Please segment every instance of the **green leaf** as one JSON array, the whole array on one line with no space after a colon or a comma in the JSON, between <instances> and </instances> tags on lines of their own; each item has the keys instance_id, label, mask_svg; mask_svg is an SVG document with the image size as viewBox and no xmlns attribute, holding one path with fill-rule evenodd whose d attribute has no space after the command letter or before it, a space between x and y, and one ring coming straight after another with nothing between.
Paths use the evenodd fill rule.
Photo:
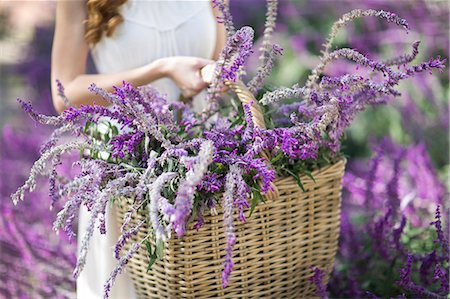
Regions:
<instances>
[{"instance_id":1,"label":"green leaf","mask_svg":"<svg viewBox=\"0 0 450 299\"><path fill-rule=\"evenodd\" d=\"M301 189L304 193L305 191L304 187L301 181L299 176L288 169L285 168L283 169L287 172L294 178L298 185Z\"/></svg>"},{"instance_id":2,"label":"green leaf","mask_svg":"<svg viewBox=\"0 0 450 299\"><path fill-rule=\"evenodd\" d=\"M170 188L170 192L171 190L174 194L177 190L175 185L176 181L176 177L175 179L170 180L169 186Z\"/></svg>"},{"instance_id":3,"label":"green leaf","mask_svg":"<svg viewBox=\"0 0 450 299\"><path fill-rule=\"evenodd\" d=\"M145 244L148 256L151 256L152 255L152 251L150 242L148 240L144 242L146 243Z\"/></svg>"},{"instance_id":4,"label":"green leaf","mask_svg":"<svg viewBox=\"0 0 450 299\"><path fill-rule=\"evenodd\" d=\"M144 146L145 152L149 153L147 152L149 152L150 138L146 133L144 140Z\"/></svg>"},{"instance_id":5,"label":"green leaf","mask_svg":"<svg viewBox=\"0 0 450 299\"><path fill-rule=\"evenodd\" d=\"M216 173L220 173L225 167L222 163L215 163L216 167L216 171L217 169Z\"/></svg>"},{"instance_id":6,"label":"green leaf","mask_svg":"<svg viewBox=\"0 0 450 299\"><path fill-rule=\"evenodd\" d=\"M277 161L283 157L283 153L281 150L275 157L271 159L271 164L275 163Z\"/></svg>"},{"instance_id":7,"label":"green leaf","mask_svg":"<svg viewBox=\"0 0 450 299\"><path fill-rule=\"evenodd\" d=\"M162 259L164 255L164 242L162 240L158 240L158 243L157 241L155 252L158 259Z\"/></svg>"},{"instance_id":8,"label":"green leaf","mask_svg":"<svg viewBox=\"0 0 450 299\"><path fill-rule=\"evenodd\" d=\"M310 178L311 178L311 180L315 183L316 183L315 179L312 174L311 171L305 170L303 170L304 174Z\"/></svg>"},{"instance_id":9,"label":"green leaf","mask_svg":"<svg viewBox=\"0 0 450 299\"><path fill-rule=\"evenodd\" d=\"M152 255L150 258L147 268L146 272L148 273L151 269L151 268L156 261L157 259L156 255Z\"/></svg>"},{"instance_id":10,"label":"green leaf","mask_svg":"<svg viewBox=\"0 0 450 299\"><path fill-rule=\"evenodd\" d=\"M171 159L169 159L167 160L168 164L168 172L172 172L174 169L174 161Z\"/></svg>"},{"instance_id":11,"label":"green leaf","mask_svg":"<svg viewBox=\"0 0 450 299\"><path fill-rule=\"evenodd\" d=\"M251 216L254 210L260 201L264 202L264 199L262 195L261 194L260 190L257 188L252 188L252 199L251 206L249 214L249 218Z\"/></svg>"},{"instance_id":12,"label":"green leaf","mask_svg":"<svg viewBox=\"0 0 450 299\"><path fill-rule=\"evenodd\" d=\"M237 125L238 124L243 122L243 118L239 115L232 123L230 127L233 127Z\"/></svg>"},{"instance_id":13,"label":"green leaf","mask_svg":"<svg viewBox=\"0 0 450 299\"><path fill-rule=\"evenodd\" d=\"M147 251L148 256L149 258L149 262L146 270L147 274L151 269L152 265L156 262L157 258L156 251L156 247L154 252L152 252L152 250L150 242L147 240L145 243Z\"/></svg>"},{"instance_id":14,"label":"green leaf","mask_svg":"<svg viewBox=\"0 0 450 299\"><path fill-rule=\"evenodd\" d=\"M112 125L111 128L112 133L114 136L119 134L118 128L114 125Z\"/></svg>"},{"instance_id":15,"label":"green leaf","mask_svg":"<svg viewBox=\"0 0 450 299\"><path fill-rule=\"evenodd\" d=\"M84 133L88 133L89 129L93 124L92 122L86 122L84 129Z\"/></svg>"}]
</instances>

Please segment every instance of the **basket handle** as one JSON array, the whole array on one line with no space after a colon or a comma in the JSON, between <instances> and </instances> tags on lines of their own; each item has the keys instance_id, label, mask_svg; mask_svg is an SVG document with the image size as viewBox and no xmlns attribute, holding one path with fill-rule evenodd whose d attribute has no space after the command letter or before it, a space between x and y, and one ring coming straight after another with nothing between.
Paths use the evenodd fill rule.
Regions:
<instances>
[{"instance_id":1,"label":"basket handle","mask_svg":"<svg viewBox=\"0 0 450 299\"><path fill-rule=\"evenodd\" d=\"M236 94L242 104L249 104L252 116L253 126L260 128L266 128L264 117L262 110L258 102L252 93L248 89L243 82L239 80L235 82L226 80L225 85L233 90ZM204 82L211 84L213 79L215 68L215 64L209 64L201 69L200 74ZM265 196L268 200L277 198L279 194L277 187L273 183L272 186L275 191L269 191ZM270 164L270 160L271 156L267 151L263 151L260 155ZM252 104L250 105L250 101Z\"/></svg>"},{"instance_id":2,"label":"basket handle","mask_svg":"<svg viewBox=\"0 0 450 299\"><path fill-rule=\"evenodd\" d=\"M263 114L260 106L257 101L253 95L244 84L240 81L232 82L234 81L225 81L225 85L230 88L235 92L242 104L250 104L251 101L253 105L250 105L250 109L252 114L252 118L254 126L261 128L266 128ZM213 79L215 68L215 64L209 64L202 68L200 72L202 78L205 83L211 84Z\"/></svg>"}]
</instances>

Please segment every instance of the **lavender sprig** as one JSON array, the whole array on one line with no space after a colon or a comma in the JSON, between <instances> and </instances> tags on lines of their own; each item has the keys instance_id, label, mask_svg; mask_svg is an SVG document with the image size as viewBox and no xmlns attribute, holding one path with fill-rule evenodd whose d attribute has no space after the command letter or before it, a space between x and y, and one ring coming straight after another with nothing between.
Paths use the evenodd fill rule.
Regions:
<instances>
[{"instance_id":1,"label":"lavender sprig","mask_svg":"<svg viewBox=\"0 0 450 299\"><path fill-rule=\"evenodd\" d=\"M373 10L371 9L367 10L355 9L350 12L343 15L338 21L334 23L332 27L331 32L324 46L324 50L322 52L321 61L325 60L329 53L331 49L333 41L342 27L356 19L367 16L374 16L380 18L385 19L389 22L392 22L398 25L403 27L408 31L408 23L403 19L397 16L396 14L381 10L379 11ZM308 88L312 88L316 83L325 66L325 65L319 66L321 67L316 67L308 78L307 83L304 85Z\"/></svg>"},{"instance_id":2,"label":"lavender sprig","mask_svg":"<svg viewBox=\"0 0 450 299\"><path fill-rule=\"evenodd\" d=\"M228 286L229 281L229 277L232 271L234 264L232 258L232 254L233 248L236 243L236 236L234 232L233 213L233 199L235 187L235 178L234 173L240 172L236 165L231 165L230 170L226 177L225 190L221 203L223 210L224 231L226 240L226 253L224 263L224 269L222 273L222 287L225 288Z\"/></svg>"},{"instance_id":3,"label":"lavender sprig","mask_svg":"<svg viewBox=\"0 0 450 299\"><path fill-rule=\"evenodd\" d=\"M274 44L268 52L267 57L264 62L258 69L256 74L254 78L251 79L247 85L249 91L255 95L263 86L266 79L271 73L274 65L274 62L277 56L281 56L283 54L283 50L278 44Z\"/></svg>"},{"instance_id":4,"label":"lavender sprig","mask_svg":"<svg viewBox=\"0 0 450 299\"><path fill-rule=\"evenodd\" d=\"M413 49L411 54L405 54L398 57L393 58L383 61L384 64L388 66L393 65L400 65L412 62L417 56L419 53L418 48L420 44L420 41L416 41L412 46Z\"/></svg>"},{"instance_id":5,"label":"lavender sprig","mask_svg":"<svg viewBox=\"0 0 450 299\"><path fill-rule=\"evenodd\" d=\"M220 12L222 15L216 18L219 23L225 24L224 25L226 29L227 36L230 37L235 33L235 28L233 23L232 16L230 12L228 4L223 0L213 0L212 2L214 8L218 8Z\"/></svg>"},{"instance_id":6,"label":"lavender sprig","mask_svg":"<svg viewBox=\"0 0 450 299\"><path fill-rule=\"evenodd\" d=\"M236 81L239 77L239 73L247 58L252 52L252 47L254 32L251 27L246 26L240 29L234 34L228 37L225 47L222 50L215 68L213 77L210 86L208 87L206 99L207 104L206 108L202 111L202 120L205 121L219 108L217 102L220 94L223 89L225 80Z\"/></svg>"},{"instance_id":7,"label":"lavender sprig","mask_svg":"<svg viewBox=\"0 0 450 299\"><path fill-rule=\"evenodd\" d=\"M165 229L160 222L159 208L165 203L167 206L168 201L161 196L161 192L164 184L177 176L177 173L171 172L165 172L156 179L149 187L149 216L151 225L153 230L155 234L155 238L156 242L165 241L170 238L170 229ZM166 210L167 208L163 209Z\"/></svg>"},{"instance_id":8,"label":"lavender sprig","mask_svg":"<svg viewBox=\"0 0 450 299\"><path fill-rule=\"evenodd\" d=\"M118 264L111 274L104 286L104 294L103 298L105 299L109 298L109 294L113 285L114 285L116 279L119 274L121 273L128 263L140 248L140 243L135 243L131 249L119 260Z\"/></svg>"},{"instance_id":9,"label":"lavender sprig","mask_svg":"<svg viewBox=\"0 0 450 299\"><path fill-rule=\"evenodd\" d=\"M123 248L125 244L132 236L137 234L142 226L145 222L145 220L142 220L136 225L131 228L127 231L120 235L119 239L115 245L114 248L114 255L116 259L120 260L120 253Z\"/></svg>"},{"instance_id":10,"label":"lavender sprig","mask_svg":"<svg viewBox=\"0 0 450 299\"><path fill-rule=\"evenodd\" d=\"M333 40L337 35L340 29L349 23L359 18L368 16L372 16L380 18L385 19L389 22L392 22L399 26L403 27L407 31L409 26L406 20L399 17L395 14L387 11L379 10L380 11L370 9L366 10L356 9L350 12L343 15L338 21L334 23L332 27L331 32L324 46L324 49L321 56L326 56L329 52L331 48Z\"/></svg>"},{"instance_id":11,"label":"lavender sprig","mask_svg":"<svg viewBox=\"0 0 450 299\"><path fill-rule=\"evenodd\" d=\"M89 147L88 143L76 141L70 143L57 146L49 150L42 154L40 158L36 161L31 169L29 178L27 180L15 193L11 195L12 200L15 205L20 201L24 200L24 193L26 190L33 191L36 185L36 176L44 171L44 168L47 160L56 155L61 155L67 152L77 149L81 150Z\"/></svg>"},{"instance_id":12,"label":"lavender sprig","mask_svg":"<svg viewBox=\"0 0 450 299\"><path fill-rule=\"evenodd\" d=\"M60 98L64 103L66 107L71 107L72 105L71 103L65 94L64 88L61 82L57 79L56 82L57 87L58 95Z\"/></svg>"},{"instance_id":13,"label":"lavender sprig","mask_svg":"<svg viewBox=\"0 0 450 299\"><path fill-rule=\"evenodd\" d=\"M198 157L198 162L194 164L191 170L187 173L184 181L180 184L175 201L175 209L174 214L171 218L171 222L175 231L179 237L184 236L186 224L191 212L195 189L200 183L207 170L207 169L213 158L214 148L212 141L207 140L201 145Z\"/></svg>"},{"instance_id":14,"label":"lavender sprig","mask_svg":"<svg viewBox=\"0 0 450 299\"><path fill-rule=\"evenodd\" d=\"M278 2L277 0L267 0L267 5L266 19L264 28L263 40L260 49L260 63L262 66L267 64L267 62L270 56L270 50L271 40L273 33L275 29L277 16ZM276 45L272 45L272 51L273 47Z\"/></svg>"},{"instance_id":15,"label":"lavender sprig","mask_svg":"<svg viewBox=\"0 0 450 299\"><path fill-rule=\"evenodd\" d=\"M319 268L318 267L314 267L313 269L314 273L312 277L311 275L310 282L314 283L314 284L316 288L316 295L320 297L322 299L328 299L328 294L326 290L327 286L323 284L325 283L323 282L325 273Z\"/></svg>"}]
</instances>

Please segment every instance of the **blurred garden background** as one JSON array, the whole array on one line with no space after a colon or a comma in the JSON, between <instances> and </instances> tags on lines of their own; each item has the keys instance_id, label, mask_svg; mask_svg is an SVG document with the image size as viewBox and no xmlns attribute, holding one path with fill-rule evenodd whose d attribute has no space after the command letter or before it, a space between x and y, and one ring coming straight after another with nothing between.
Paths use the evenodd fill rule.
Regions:
<instances>
[{"instance_id":1,"label":"blurred garden background","mask_svg":"<svg viewBox=\"0 0 450 299\"><path fill-rule=\"evenodd\" d=\"M327 286L316 280L320 297L336 298L447 298L449 292L448 227L449 153L449 68L442 73L424 74L401 84L402 95L361 114L348 131L343 149L348 158L343 194L340 245L333 274ZM49 208L51 202L46 184L42 182L34 193L27 196L25 202L17 207L13 206L9 197L25 180L32 164L38 157L41 144L49 137L50 128L36 124L18 108L16 98L28 99L40 113L54 114L50 94L50 61L55 9L54 1L2 1L0 5L0 127L0 298L75 298L75 285L71 275L75 262L76 240L70 240L62 233L58 235L52 230L52 224L59 207ZM320 52L332 25L342 14L356 8L384 10L393 12L406 19L411 27L409 33L392 24L370 17L359 20L345 27L338 36L336 46L355 48L371 58L385 60L412 51L411 44L420 40L418 62L439 56L449 58L449 1L417 0L404 1L382 0L280 0L275 40L284 48L284 55L279 59L269 80L271 84L289 86L297 82L304 83L311 69L318 64ZM249 25L255 28L257 38L262 35L265 16L265 0L229 0L236 27ZM339 60L325 69L328 74L343 74L357 67L354 63Z\"/></svg>"}]
</instances>

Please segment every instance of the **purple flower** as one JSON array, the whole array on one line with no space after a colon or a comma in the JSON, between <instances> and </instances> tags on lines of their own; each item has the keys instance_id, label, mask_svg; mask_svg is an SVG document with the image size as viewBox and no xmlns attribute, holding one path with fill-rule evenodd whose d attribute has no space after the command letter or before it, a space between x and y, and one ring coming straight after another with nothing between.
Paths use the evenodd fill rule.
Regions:
<instances>
[{"instance_id":1,"label":"purple flower","mask_svg":"<svg viewBox=\"0 0 450 299\"><path fill-rule=\"evenodd\" d=\"M253 53L252 49L254 33L253 29L250 27L243 27L237 31L235 35L228 41L225 50L228 46L228 54L232 55L231 61L227 61L227 62L222 68L222 79L225 80L236 81L239 77L238 73L241 69L245 62L248 56Z\"/></svg>"},{"instance_id":2,"label":"purple flower","mask_svg":"<svg viewBox=\"0 0 450 299\"><path fill-rule=\"evenodd\" d=\"M234 34L235 30L233 23L232 16L229 10L229 7L224 0L213 0L212 2L214 8L218 8L222 16L218 16L217 19L218 23L222 23L225 25L226 31L228 36L232 36Z\"/></svg>"},{"instance_id":3,"label":"purple flower","mask_svg":"<svg viewBox=\"0 0 450 299\"><path fill-rule=\"evenodd\" d=\"M240 168L236 166L237 167L230 168L230 171L234 177L235 185L234 205L237 209L239 213L238 218L241 222L246 222L246 217L244 213L250 206L247 199L252 190L244 180Z\"/></svg>"},{"instance_id":4,"label":"purple flower","mask_svg":"<svg viewBox=\"0 0 450 299\"><path fill-rule=\"evenodd\" d=\"M322 299L327 299L328 295L326 290L327 286L323 284L324 276L325 275L322 270L317 267L313 267L314 275L309 278L310 282L314 284L316 287L316 295L320 297Z\"/></svg>"},{"instance_id":5,"label":"purple flower","mask_svg":"<svg viewBox=\"0 0 450 299\"><path fill-rule=\"evenodd\" d=\"M274 64L274 62L277 56L281 56L283 54L283 50L278 44L274 44L268 54L268 56L264 64L258 68L257 72L255 76L247 85L249 90L254 94L256 94L258 90L262 88L267 77L269 77L272 71Z\"/></svg>"},{"instance_id":6,"label":"purple flower","mask_svg":"<svg viewBox=\"0 0 450 299\"><path fill-rule=\"evenodd\" d=\"M114 254L116 259L120 259L120 253L122 249L125 244L132 236L137 234L142 226L145 222L144 220L140 222L135 226L134 226L127 231L120 235L119 239L115 245L114 248Z\"/></svg>"},{"instance_id":7,"label":"purple flower","mask_svg":"<svg viewBox=\"0 0 450 299\"><path fill-rule=\"evenodd\" d=\"M200 185L199 184L198 189L206 192L207 193L213 193L217 192L221 189L224 184L224 181L222 177L221 179L217 173L212 173L210 174L206 174Z\"/></svg>"},{"instance_id":8,"label":"purple flower","mask_svg":"<svg viewBox=\"0 0 450 299\"><path fill-rule=\"evenodd\" d=\"M111 274L104 286L104 299L107 299L111 290L111 287L114 285L117 275L119 275L126 266L127 264L138 250L140 249L140 245L139 243L135 243L131 249L119 260L118 264Z\"/></svg>"},{"instance_id":9,"label":"purple flower","mask_svg":"<svg viewBox=\"0 0 450 299\"><path fill-rule=\"evenodd\" d=\"M449 242L447 238L444 234L442 227L441 218L440 206L438 205L436 209L435 219L436 220L430 223L435 226L436 231L437 235L437 239L435 242L440 244L442 247L444 256L449 256Z\"/></svg>"},{"instance_id":10,"label":"purple flower","mask_svg":"<svg viewBox=\"0 0 450 299\"><path fill-rule=\"evenodd\" d=\"M214 150L213 142L206 140L201 146L198 156L198 162L194 164L191 170L189 170L184 181L180 184L175 201L175 210L171 220L174 230L180 238L184 235L187 222L191 214L194 196L197 185L199 185L207 171L208 166L212 162Z\"/></svg>"},{"instance_id":11,"label":"purple flower","mask_svg":"<svg viewBox=\"0 0 450 299\"><path fill-rule=\"evenodd\" d=\"M197 231L203 226L204 222L204 214L205 208L206 206L205 201L201 201L199 204L197 211L197 221L194 227Z\"/></svg>"},{"instance_id":12,"label":"purple flower","mask_svg":"<svg viewBox=\"0 0 450 299\"><path fill-rule=\"evenodd\" d=\"M229 277L232 271L234 264L232 258L232 254L233 248L236 243L236 236L234 232L233 213L233 198L235 187L236 182L233 173L238 172L237 166L232 165L229 172L226 177L225 191L221 203L223 211L224 230L226 241L226 251L224 263L224 269L222 273L222 287L225 288L228 286L229 281Z\"/></svg>"},{"instance_id":13,"label":"purple flower","mask_svg":"<svg viewBox=\"0 0 450 299\"><path fill-rule=\"evenodd\" d=\"M251 107L253 105L253 101L252 101L248 104L244 104L243 107L245 116L246 126L244 133L242 136L242 142L245 144L254 139L253 133L254 129L254 125L252 116Z\"/></svg>"}]
</instances>

